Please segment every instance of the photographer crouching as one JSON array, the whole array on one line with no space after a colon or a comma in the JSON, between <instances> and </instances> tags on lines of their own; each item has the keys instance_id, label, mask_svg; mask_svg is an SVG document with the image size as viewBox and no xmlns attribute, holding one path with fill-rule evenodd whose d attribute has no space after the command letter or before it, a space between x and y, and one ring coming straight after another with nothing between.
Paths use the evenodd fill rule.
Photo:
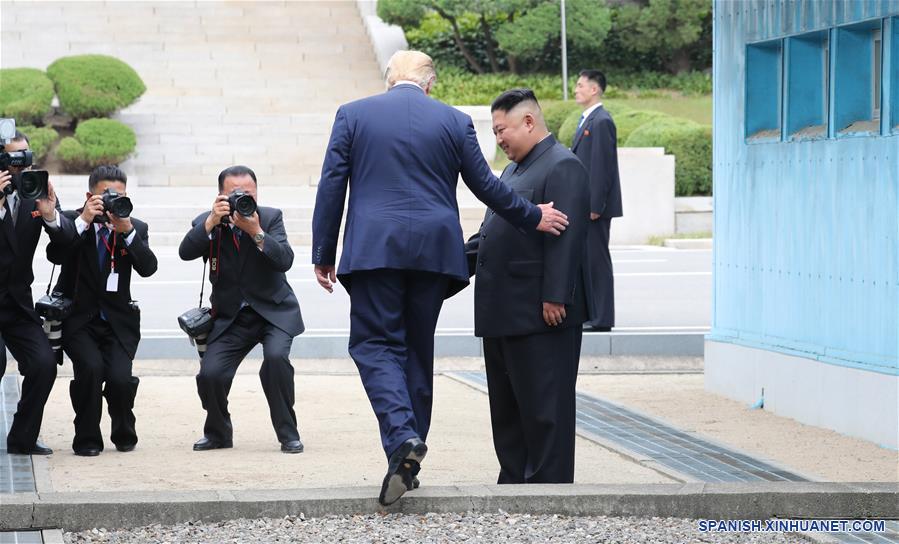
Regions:
<instances>
[{"instance_id":1,"label":"photographer crouching","mask_svg":"<svg viewBox=\"0 0 899 544\"><path fill-rule=\"evenodd\" d=\"M133 207L126 193L127 175L116 166L99 166L89 175L87 201L82 209L63 212L74 223L78 236L74 244L66 246L52 242L47 247L48 260L63 267L53 294L71 301L73 308L68 316L62 320L62 348L72 361L74 378L70 383L70 396L75 414L75 434L72 445L75 455L96 456L105 448L101 431L102 397L106 398L111 424L111 440L119 452L132 451L137 443L133 407L139 380L132 375L132 363L140 338L140 310L129 293L132 271L147 278L157 271L157 258L149 246L147 224L130 215Z\"/></svg>"},{"instance_id":2,"label":"photographer crouching","mask_svg":"<svg viewBox=\"0 0 899 544\"><path fill-rule=\"evenodd\" d=\"M280 209L257 206L257 177L247 166L232 166L221 172L218 178L218 193L211 211L195 218L179 249L180 258L187 261L201 258L208 261L212 296L211 327L197 377L198 394L207 413L203 437L192 446L195 451L233 447L233 430L228 407L228 393L239 365L252 348L259 344L263 345L263 360L260 376L275 431L283 453L299 453L303 451L294 410L294 371L289 359L292 340L304 330L299 303L284 274L292 267L294 255L287 238Z\"/></svg>"},{"instance_id":3,"label":"photographer crouching","mask_svg":"<svg viewBox=\"0 0 899 544\"><path fill-rule=\"evenodd\" d=\"M34 255L42 230L46 230L52 242L64 247L74 242L76 233L73 221L59 213L56 195L45 171L31 171L32 157L27 136L15 130L14 121L7 119L0 119L0 258L0 332L23 377L21 396L7 439L7 452L11 454L49 455L53 451L38 441L44 408L56 378L56 360L33 303L31 285L34 278L32 265ZM6 370L4 364L0 369L0 379Z\"/></svg>"}]
</instances>

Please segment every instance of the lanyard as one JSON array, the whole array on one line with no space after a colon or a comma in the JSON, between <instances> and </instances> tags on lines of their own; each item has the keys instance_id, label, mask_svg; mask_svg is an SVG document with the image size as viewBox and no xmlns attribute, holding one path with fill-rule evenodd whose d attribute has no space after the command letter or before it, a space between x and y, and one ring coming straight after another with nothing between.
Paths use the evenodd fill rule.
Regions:
<instances>
[{"instance_id":1,"label":"lanyard","mask_svg":"<svg viewBox=\"0 0 899 544\"><path fill-rule=\"evenodd\" d=\"M239 254L240 248L240 243L238 238L235 232L235 229L232 228L231 231L232 238L234 242L236 248Z\"/></svg>"},{"instance_id":2,"label":"lanyard","mask_svg":"<svg viewBox=\"0 0 899 544\"><path fill-rule=\"evenodd\" d=\"M115 253L116 243L117 239L115 230L110 230L110 234L113 238L112 245L109 244L107 238L102 235L98 230L98 234L100 237L108 251L110 256L110 261L111 271L114 272L115 270Z\"/></svg>"}]
</instances>

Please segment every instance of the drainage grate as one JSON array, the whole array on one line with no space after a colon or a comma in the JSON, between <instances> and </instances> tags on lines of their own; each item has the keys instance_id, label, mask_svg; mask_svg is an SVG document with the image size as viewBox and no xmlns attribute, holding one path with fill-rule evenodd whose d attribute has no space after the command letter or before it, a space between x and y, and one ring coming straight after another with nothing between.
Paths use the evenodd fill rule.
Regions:
<instances>
[{"instance_id":1,"label":"drainage grate","mask_svg":"<svg viewBox=\"0 0 899 544\"><path fill-rule=\"evenodd\" d=\"M0 532L0 544L43 544L42 532L38 531L26 531L22 532Z\"/></svg>"},{"instance_id":2,"label":"drainage grate","mask_svg":"<svg viewBox=\"0 0 899 544\"><path fill-rule=\"evenodd\" d=\"M577 392L577 428L579 434L606 444L639 460L652 462L691 480L706 482L802 481L807 479L766 462L684 432L651 418L610 402ZM453 372L452 375L483 391L487 391L486 375L481 372Z\"/></svg>"},{"instance_id":3,"label":"drainage grate","mask_svg":"<svg viewBox=\"0 0 899 544\"><path fill-rule=\"evenodd\" d=\"M19 397L18 384L15 376L4 376L0 382L0 493L9 493L32 492L36 491L31 457L27 455L9 455L6 451L6 437L11 425ZM32 542L21 540L17 542ZM0 539L0 543L7 542Z\"/></svg>"}]
</instances>

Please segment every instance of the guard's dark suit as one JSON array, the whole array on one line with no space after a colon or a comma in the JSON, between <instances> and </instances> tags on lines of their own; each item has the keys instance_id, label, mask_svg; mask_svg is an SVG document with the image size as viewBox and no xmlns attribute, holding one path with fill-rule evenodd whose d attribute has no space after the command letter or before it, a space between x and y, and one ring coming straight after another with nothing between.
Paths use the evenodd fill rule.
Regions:
<instances>
[{"instance_id":1,"label":"guard's dark suit","mask_svg":"<svg viewBox=\"0 0 899 544\"><path fill-rule=\"evenodd\" d=\"M500 178L520 195L534 202L555 202L555 207L567 215L570 223L566 231L559 237L536 232L522 233L489 210L478 234L466 244L470 264L475 274L475 335L483 338L495 450L501 466L498 483L565 483L574 481L575 387L582 334L582 325L588 318L589 285L585 274L588 209L588 192L586 172L575 156L550 135L535 146L519 164L511 163ZM543 302L565 303L567 315L560 326L550 327L543 319Z\"/></svg>"},{"instance_id":2,"label":"guard's dark suit","mask_svg":"<svg viewBox=\"0 0 899 544\"><path fill-rule=\"evenodd\" d=\"M304 331L299 303L284 274L292 267L294 256L283 225L282 211L274 208L259 206L258 211L260 226L267 235L261 252L250 237L235 227L226 225L213 229L211 239L204 229L207 212L196 217L178 249L182 260L210 259L209 279L213 287L211 298L214 320L197 379L198 391L207 415L203 433L210 441L229 444L233 438L227 396L239 364L252 348L261 343L263 347L263 363L259 375L269 406L273 425L280 443L299 440L294 404L294 371L289 359L293 338Z\"/></svg>"},{"instance_id":3,"label":"guard's dark suit","mask_svg":"<svg viewBox=\"0 0 899 544\"><path fill-rule=\"evenodd\" d=\"M60 213L58 229L46 227L42 217L37 213L36 200L24 199L19 202L17 218L14 226L8 197L5 204L7 211L5 218L0 222L0 331L9 350L18 363L19 369L24 378L21 397L7 440L7 449L30 451L35 445L40 429L44 406L52 388L56 375L56 362L43 328L41 320L34 310L31 287L33 280L32 262L42 228L46 228L51 240L63 245L73 243L76 233L72 221ZM4 373L5 367L0 365L0 378Z\"/></svg>"},{"instance_id":4,"label":"guard's dark suit","mask_svg":"<svg viewBox=\"0 0 899 544\"><path fill-rule=\"evenodd\" d=\"M589 324L595 327L613 327L615 322L614 315L614 288L612 263L609 248L611 218L623 216L617 154L617 144L616 127L607 110L600 105L586 118L575 134L571 149L583 163L589 175L590 212L599 214L599 218L591 222L588 231L588 239L590 270L596 314Z\"/></svg>"},{"instance_id":5,"label":"guard's dark suit","mask_svg":"<svg viewBox=\"0 0 899 544\"><path fill-rule=\"evenodd\" d=\"M73 313L63 321L62 338L64 351L73 362L74 379L70 383L70 396L75 413L73 450L97 449L102 451L104 446L100 425L102 409L102 395L106 397L111 423L111 440L120 448L131 448L137 443L133 407L139 379L132 375L132 364L140 338L140 313L131 303L130 284L133 270L143 277L148 277L156 272L158 264L156 256L149 247L148 225L136 218L131 217L135 233L130 245L122 233L105 232L105 242L91 223L69 248L53 242L46 247L49 261L63 266L55 289L74 301ZM107 280L113 270L118 274L117 291L107 291ZM65 211L66 216L74 221L82 211ZM110 255L109 249L114 249L114 257Z\"/></svg>"}]
</instances>

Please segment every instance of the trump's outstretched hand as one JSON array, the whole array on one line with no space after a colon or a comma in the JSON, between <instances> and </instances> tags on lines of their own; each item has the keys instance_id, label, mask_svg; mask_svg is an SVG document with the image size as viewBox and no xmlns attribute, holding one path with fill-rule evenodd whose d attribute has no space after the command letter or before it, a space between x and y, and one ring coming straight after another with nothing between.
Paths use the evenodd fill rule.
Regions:
<instances>
[{"instance_id":1,"label":"trump's outstretched hand","mask_svg":"<svg viewBox=\"0 0 899 544\"><path fill-rule=\"evenodd\" d=\"M537 227L538 231L552 234L558 236L564 231L569 223L566 215L558 210L554 209L554 203L550 202L546 204L540 204L537 206L541 209L542 217Z\"/></svg>"},{"instance_id":2,"label":"trump's outstretched hand","mask_svg":"<svg viewBox=\"0 0 899 544\"><path fill-rule=\"evenodd\" d=\"M335 265L315 265L314 268L316 279L321 287L330 293L333 293L333 285L337 282Z\"/></svg>"}]
</instances>

